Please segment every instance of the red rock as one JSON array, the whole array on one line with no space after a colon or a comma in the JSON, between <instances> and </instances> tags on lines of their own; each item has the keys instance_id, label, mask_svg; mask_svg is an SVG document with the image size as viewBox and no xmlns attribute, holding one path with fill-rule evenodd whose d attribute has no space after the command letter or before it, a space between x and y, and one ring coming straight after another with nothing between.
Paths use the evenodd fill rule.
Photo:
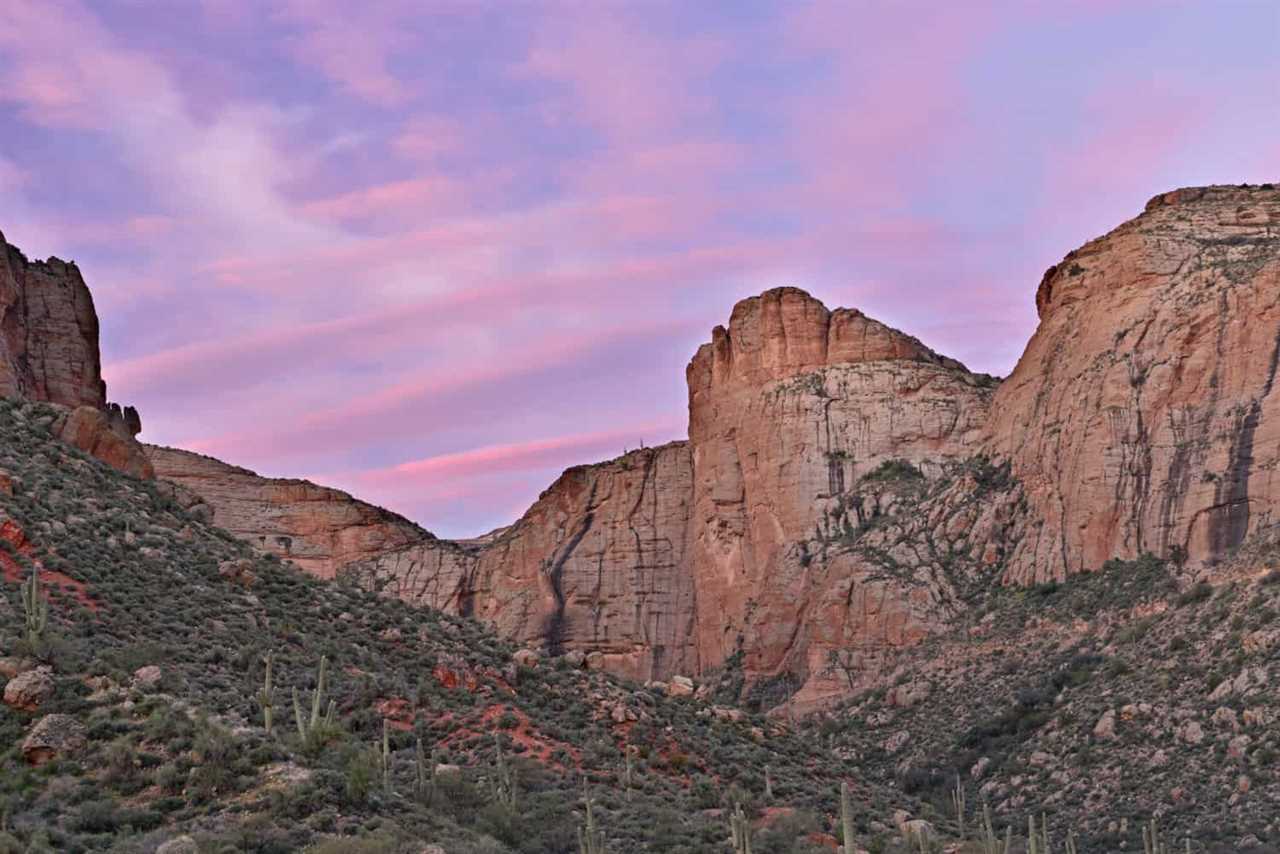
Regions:
<instances>
[{"instance_id":1,"label":"red rock","mask_svg":"<svg viewBox=\"0 0 1280 854\"><path fill-rule=\"evenodd\" d=\"M225 464L213 458L181 450L148 445L144 449L159 479L178 486L174 498L189 508L209 507L212 523L229 531L262 552L273 553L320 577L331 578L346 565L413 543L433 539L425 531L402 517L356 499L338 490L319 486L304 480L263 478L249 470Z\"/></svg>"},{"instance_id":2,"label":"red rock","mask_svg":"<svg viewBox=\"0 0 1280 854\"><path fill-rule=\"evenodd\" d=\"M1013 373L998 389L989 430L991 451L1010 458L1043 532L1023 540L1011 555L1006 577L1028 583L1096 568L1111 557L1132 558L1146 551L1199 565L1223 558L1273 515L1280 499L1280 395L1275 384L1280 345L1280 257L1273 234L1280 221L1280 190L1255 187L1210 187L1179 190L1155 197L1141 215L1071 253L1046 273L1036 297L1041 322Z\"/></svg>"},{"instance_id":3,"label":"red rock","mask_svg":"<svg viewBox=\"0 0 1280 854\"><path fill-rule=\"evenodd\" d=\"M90 293L77 266L53 257L43 262L29 260L0 234L0 396L43 402L66 408L52 430L59 438L136 477L150 478L150 466L134 437L142 428L136 409L108 403L101 371L99 348L99 322Z\"/></svg>"},{"instance_id":4,"label":"red rock","mask_svg":"<svg viewBox=\"0 0 1280 854\"><path fill-rule=\"evenodd\" d=\"M772 685L794 705L817 704L856 689L888 668L895 651L965 617L956 585L963 581L1023 583L1054 578L1148 551L1208 567L1276 516L1280 492L1280 395L1274 388L1280 348L1280 257L1271 233L1280 221L1280 190L1214 187L1182 190L1155 198L1141 216L1070 254L1046 274L1035 296L1041 323L1011 377L1001 384L852 309L829 310L798 288L779 288L740 302L688 365L689 439L564 472L516 523L477 541L447 542L341 493L301 481L274 481L184 452L150 449L152 463L225 528L324 577L342 574L389 595L482 619L529 648L582 651L589 661L640 680L669 680L675 673L706 674L739 652L748 685ZM447 666L437 678L459 681Z\"/></svg>"}]
</instances>

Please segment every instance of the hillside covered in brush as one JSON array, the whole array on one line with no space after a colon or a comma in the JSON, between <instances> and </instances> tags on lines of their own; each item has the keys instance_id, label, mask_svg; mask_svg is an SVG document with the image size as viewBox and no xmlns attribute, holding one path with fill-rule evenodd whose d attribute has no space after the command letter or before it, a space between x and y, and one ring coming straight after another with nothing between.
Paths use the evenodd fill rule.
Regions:
<instances>
[{"instance_id":1,"label":"hillside covered in brush","mask_svg":"<svg viewBox=\"0 0 1280 854\"><path fill-rule=\"evenodd\" d=\"M4 581L0 610L0 673L7 705L0 707L0 851L153 851L164 842L188 835L198 851L330 851L563 852L577 849L586 791L608 851L723 851L730 836L724 806L740 802L759 823L756 851L820 851L834 830L841 781L852 783L857 831L868 839L892 836L884 821L913 802L887 787L866 787L854 768L784 724L694 698L630 686L572 663L525 656L475 622L316 579L271 557L258 557L234 537L179 509L162 485L128 477L53 438L48 431L56 412L42 404L0 400L0 560ZM28 638L23 591L37 572L48 625ZM321 660L328 664L318 728L309 727ZM291 695L297 689L307 737L300 736ZM262 697L267 655L272 661L272 690ZM264 699L273 709L273 732L264 730ZM332 727L322 720L332 700Z\"/></svg>"}]
</instances>

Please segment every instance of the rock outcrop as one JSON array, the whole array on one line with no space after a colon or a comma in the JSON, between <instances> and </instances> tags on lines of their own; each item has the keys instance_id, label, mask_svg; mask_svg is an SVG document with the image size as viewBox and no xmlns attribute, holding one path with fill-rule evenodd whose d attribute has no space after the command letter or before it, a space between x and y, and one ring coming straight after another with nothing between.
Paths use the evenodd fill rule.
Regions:
<instances>
[{"instance_id":1,"label":"rock outcrop","mask_svg":"<svg viewBox=\"0 0 1280 854\"><path fill-rule=\"evenodd\" d=\"M29 260L0 234L0 396L15 397L52 404L63 412L51 429L59 438L138 478L152 477L149 461L134 438L142 429L136 409L108 403L100 366L99 324L92 298L77 265L52 257L43 262Z\"/></svg>"},{"instance_id":2,"label":"rock outcrop","mask_svg":"<svg viewBox=\"0 0 1280 854\"><path fill-rule=\"evenodd\" d=\"M994 382L853 310L831 311L797 288L780 288L738 304L726 329L719 327L689 365L690 439L565 472L517 523L482 545L467 548L435 541L416 544L344 570L364 585L414 601L477 617L520 640L541 644L554 653L572 649L598 654L607 668L640 679L665 679L675 673L704 672L741 653L746 672L808 682L811 669L837 689L846 688L850 669L812 666L842 644L866 637L878 644L910 642L924 636L941 613L935 584L886 578L882 566L853 549L854 532L869 529L880 491L864 488L866 478L891 462L930 482L960 462L980 434Z\"/></svg>"},{"instance_id":3,"label":"rock outcrop","mask_svg":"<svg viewBox=\"0 0 1280 854\"><path fill-rule=\"evenodd\" d=\"M172 497L188 508L211 515L212 522L244 540L265 553L273 553L322 578L332 578L340 567L411 544L435 539L412 522L383 509L352 498L349 494L303 480L267 478L203 455L146 444L145 451L159 479L178 486Z\"/></svg>"},{"instance_id":4,"label":"rock outcrop","mask_svg":"<svg viewBox=\"0 0 1280 854\"><path fill-rule=\"evenodd\" d=\"M1046 273L1035 297L1041 323L1014 371L998 391L989 430L991 452L1010 459L1037 519L1008 564L1008 580L1025 583L1096 568L1111 557L1131 558L1145 552L1201 566L1223 559L1262 526L1275 521L1280 490L1280 389L1275 388L1280 351L1280 190L1266 186L1189 188L1155 197L1140 216L1071 253Z\"/></svg>"},{"instance_id":5,"label":"rock outcrop","mask_svg":"<svg viewBox=\"0 0 1280 854\"><path fill-rule=\"evenodd\" d=\"M809 680L811 650L825 656L834 644L869 639L893 645L922 637L936 618L937 589L892 577L853 547L874 509L863 487L865 479L888 463L931 480L970 454L985 421L994 382L932 352L918 341L851 310L829 310L801 290L781 287L736 305L727 328L714 329L712 342L699 349L688 369L694 488L688 534L687 565L697 592L697 643L701 667L715 667L741 649L745 671L753 677L786 675L791 688Z\"/></svg>"}]
</instances>

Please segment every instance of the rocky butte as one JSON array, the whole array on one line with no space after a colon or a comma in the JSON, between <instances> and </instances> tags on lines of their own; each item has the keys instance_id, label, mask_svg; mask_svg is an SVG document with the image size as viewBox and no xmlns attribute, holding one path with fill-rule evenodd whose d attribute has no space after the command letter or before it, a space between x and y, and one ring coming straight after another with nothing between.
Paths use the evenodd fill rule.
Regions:
<instances>
[{"instance_id":1,"label":"rocky butte","mask_svg":"<svg viewBox=\"0 0 1280 854\"><path fill-rule=\"evenodd\" d=\"M141 431L141 422L136 409L108 403L100 369L99 324L90 293L76 265L53 257L44 262L31 262L0 233L0 395L55 404L60 414L49 427L55 435L129 474L143 478L152 477L151 465L134 437Z\"/></svg>"},{"instance_id":2,"label":"rocky butte","mask_svg":"<svg viewBox=\"0 0 1280 854\"><path fill-rule=\"evenodd\" d=\"M814 705L872 683L893 669L895 651L972 617L971 601L990 585L1031 583L1096 569L1107 560L1152 553L1202 575L1270 525L1280 493L1280 400L1274 390L1280 351L1280 190L1265 186L1189 188L1157 196L1139 216L1077 250L1048 270L1035 296L1041 322L1012 374L1003 381L977 373L853 309L830 310L798 288L778 288L740 302L688 365L689 439L566 471L515 524L477 542L442 541L395 515L307 482L272 480L186 452L147 447L151 465L193 505L205 503L220 526L323 577L339 576L390 595L490 622L507 635L556 653L579 649L596 665L642 680L738 668L755 703ZM40 352L5 319L7 388L28 395L51 387L98 412L96 330L86 292L58 312L66 345ZM84 284L60 261L33 268L11 248L5 293L51 280Z\"/></svg>"}]
</instances>

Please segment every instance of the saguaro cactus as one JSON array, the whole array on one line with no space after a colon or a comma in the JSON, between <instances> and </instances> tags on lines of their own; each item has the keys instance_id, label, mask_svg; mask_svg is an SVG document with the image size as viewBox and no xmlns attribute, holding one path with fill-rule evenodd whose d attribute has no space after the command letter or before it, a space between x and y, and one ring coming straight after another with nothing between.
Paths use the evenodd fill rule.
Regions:
<instances>
[{"instance_id":1,"label":"saguaro cactus","mask_svg":"<svg viewBox=\"0 0 1280 854\"><path fill-rule=\"evenodd\" d=\"M23 584L21 590L21 598L25 619L25 639L32 652L38 652L42 646L43 636L48 620L48 602L40 595L39 570L33 567L28 581Z\"/></svg>"},{"instance_id":2,"label":"saguaro cactus","mask_svg":"<svg viewBox=\"0 0 1280 854\"><path fill-rule=\"evenodd\" d=\"M416 743L415 756L416 775L415 780L415 794L418 800L429 805L434 796L436 775L436 754L434 749L427 755L424 751L422 739L418 738Z\"/></svg>"},{"instance_id":3,"label":"saguaro cactus","mask_svg":"<svg viewBox=\"0 0 1280 854\"><path fill-rule=\"evenodd\" d=\"M632 797L633 779L633 748L629 743L624 750L624 775L625 795L627 800L630 801Z\"/></svg>"},{"instance_id":4,"label":"saguaro cactus","mask_svg":"<svg viewBox=\"0 0 1280 854\"><path fill-rule=\"evenodd\" d=\"M965 821L966 817L966 793L960 777L957 773L955 785L950 796L953 809L956 815L959 839L963 841L966 837Z\"/></svg>"},{"instance_id":5,"label":"saguaro cactus","mask_svg":"<svg viewBox=\"0 0 1280 854\"><path fill-rule=\"evenodd\" d=\"M257 698L263 713L265 731L270 736L273 731L273 654L269 651L263 658L265 665L263 687Z\"/></svg>"},{"instance_id":6,"label":"saguaro cactus","mask_svg":"<svg viewBox=\"0 0 1280 854\"><path fill-rule=\"evenodd\" d=\"M578 831L579 849L580 854L605 854L603 831L597 829L593 807L593 801L586 792L584 787L585 815L584 825L579 825Z\"/></svg>"},{"instance_id":7,"label":"saguaro cactus","mask_svg":"<svg viewBox=\"0 0 1280 854\"><path fill-rule=\"evenodd\" d=\"M516 772L508 763L502 749L500 737L496 732L494 736L496 755L496 766L494 775L491 779L490 787L495 802L499 803L514 811L516 807L517 797L517 777Z\"/></svg>"},{"instance_id":8,"label":"saguaro cactus","mask_svg":"<svg viewBox=\"0 0 1280 854\"><path fill-rule=\"evenodd\" d=\"M730 818L731 841L735 854L752 854L751 826L749 820L743 810L740 803L736 803Z\"/></svg>"},{"instance_id":9,"label":"saguaro cactus","mask_svg":"<svg viewBox=\"0 0 1280 854\"><path fill-rule=\"evenodd\" d=\"M1007 854L1011 851L1012 843L1012 825L1007 827L1003 844L996 835L992 821L989 807L984 801L983 808L983 820L982 824L983 832L982 840L983 854Z\"/></svg>"},{"instance_id":10,"label":"saguaro cactus","mask_svg":"<svg viewBox=\"0 0 1280 854\"><path fill-rule=\"evenodd\" d=\"M391 767L391 755L389 747L389 741L388 722L384 717L383 721L381 747L379 756L380 762L380 767L382 775L384 792L388 796L393 794L392 786Z\"/></svg>"},{"instance_id":11,"label":"saguaro cactus","mask_svg":"<svg viewBox=\"0 0 1280 854\"><path fill-rule=\"evenodd\" d=\"M317 686L312 698L310 718L304 718L302 707L296 685L293 689L292 696L298 735L307 746L315 746L318 739L333 726L336 712L336 704L334 700L329 701L325 714L321 716L327 679L327 656L322 656L318 673Z\"/></svg>"},{"instance_id":12,"label":"saguaro cactus","mask_svg":"<svg viewBox=\"0 0 1280 854\"><path fill-rule=\"evenodd\" d=\"M842 854L854 854L855 849L853 827L853 819L849 787L847 782L841 782L841 810L843 845Z\"/></svg>"}]
</instances>

